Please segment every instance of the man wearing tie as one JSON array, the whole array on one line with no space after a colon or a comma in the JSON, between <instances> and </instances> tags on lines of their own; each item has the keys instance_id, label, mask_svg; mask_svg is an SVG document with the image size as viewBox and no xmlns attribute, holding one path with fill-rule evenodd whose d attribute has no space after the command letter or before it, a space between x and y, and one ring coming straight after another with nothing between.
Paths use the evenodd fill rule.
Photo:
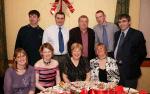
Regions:
<instances>
[{"instance_id":1,"label":"man wearing tie","mask_svg":"<svg viewBox=\"0 0 150 94\"><path fill-rule=\"evenodd\" d=\"M114 47L115 45L114 57L118 60L118 64L120 72L121 79L120 80L120 84L126 87L136 88L137 86L139 76L140 78L141 73L140 66L142 63L146 55L147 55L146 48L145 44L146 42L142 33L142 32L139 31L130 27L130 16L127 14L122 14L119 16L118 23L121 30L115 33L114 39L115 37L115 42Z\"/></svg>"},{"instance_id":2,"label":"man wearing tie","mask_svg":"<svg viewBox=\"0 0 150 94\"><path fill-rule=\"evenodd\" d=\"M98 10L95 15L97 23L98 23L95 27L94 25L95 37L95 44L100 43L101 43L105 44L106 48L107 46L108 56L113 57L114 47L114 36L115 32L119 30L118 27L114 24L106 21L106 17L105 13L101 10Z\"/></svg>"},{"instance_id":3,"label":"man wearing tie","mask_svg":"<svg viewBox=\"0 0 150 94\"><path fill-rule=\"evenodd\" d=\"M68 57L67 45L69 38L69 32L64 26L65 18L65 14L62 12L57 12L55 15L55 19L56 25L49 26L44 32L43 37L43 43L49 42L47 43L49 43L53 46L54 50L54 59L56 59L59 63L60 74L63 74L62 73L63 67L63 63L65 62L67 55ZM59 76L63 77L61 75Z\"/></svg>"}]
</instances>

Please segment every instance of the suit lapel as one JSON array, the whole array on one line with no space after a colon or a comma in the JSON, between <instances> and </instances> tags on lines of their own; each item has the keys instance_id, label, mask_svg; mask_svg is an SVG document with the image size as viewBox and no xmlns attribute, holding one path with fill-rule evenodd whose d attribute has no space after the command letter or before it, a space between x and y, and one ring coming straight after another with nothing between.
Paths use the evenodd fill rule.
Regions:
<instances>
[{"instance_id":1,"label":"suit lapel","mask_svg":"<svg viewBox=\"0 0 150 94\"><path fill-rule=\"evenodd\" d=\"M90 32L89 28L88 30L87 28L88 36L88 48L90 48L90 44L92 39L90 38L92 38Z\"/></svg>"},{"instance_id":2,"label":"suit lapel","mask_svg":"<svg viewBox=\"0 0 150 94\"><path fill-rule=\"evenodd\" d=\"M82 42L81 31L79 27L78 26L78 31L77 29L78 35L76 36L79 36L79 41L82 45Z\"/></svg>"},{"instance_id":3,"label":"suit lapel","mask_svg":"<svg viewBox=\"0 0 150 94\"><path fill-rule=\"evenodd\" d=\"M121 32L121 31L117 32L116 33L115 37L116 35L115 40L115 45L114 45L116 49L117 43L118 43Z\"/></svg>"}]
</instances>

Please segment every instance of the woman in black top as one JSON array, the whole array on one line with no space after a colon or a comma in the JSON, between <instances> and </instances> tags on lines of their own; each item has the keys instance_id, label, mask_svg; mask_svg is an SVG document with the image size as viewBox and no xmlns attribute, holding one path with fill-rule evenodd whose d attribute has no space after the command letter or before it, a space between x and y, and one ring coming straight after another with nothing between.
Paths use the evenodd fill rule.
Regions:
<instances>
[{"instance_id":1,"label":"woman in black top","mask_svg":"<svg viewBox=\"0 0 150 94\"><path fill-rule=\"evenodd\" d=\"M73 45L72 43L71 49L72 57L67 59L68 63L67 61L64 65L63 78L63 79L65 82L69 82L80 81L89 81L90 79L90 67L89 63L87 59L81 56L82 50L82 45L78 43L74 43Z\"/></svg>"}]
</instances>

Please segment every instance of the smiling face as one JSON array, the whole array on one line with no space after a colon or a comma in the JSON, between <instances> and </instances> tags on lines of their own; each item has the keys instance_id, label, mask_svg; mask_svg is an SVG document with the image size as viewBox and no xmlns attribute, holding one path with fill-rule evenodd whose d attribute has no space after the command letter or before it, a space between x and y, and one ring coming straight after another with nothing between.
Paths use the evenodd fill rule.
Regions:
<instances>
[{"instance_id":1,"label":"smiling face","mask_svg":"<svg viewBox=\"0 0 150 94\"><path fill-rule=\"evenodd\" d=\"M82 52L80 48L74 48L72 51L72 55L73 59L78 60L80 59Z\"/></svg>"},{"instance_id":2,"label":"smiling face","mask_svg":"<svg viewBox=\"0 0 150 94\"><path fill-rule=\"evenodd\" d=\"M47 48L43 48L43 51L41 52L42 58L46 61L50 61L50 60L52 57L52 51L51 50Z\"/></svg>"},{"instance_id":3,"label":"smiling face","mask_svg":"<svg viewBox=\"0 0 150 94\"><path fill-rule=\"evenodd\" d=\"M118 24L121 30L122 31L123 31L130 27L130 21L127 21L129 20L125 18L121 18L120 20L119 18Z\"/></svg>"},{"instance_id":4,"label":"smiling face","mask_svg":"<svg viewBox=\"0 0 150 94\"><path fill-rule=\"evenodd\" d=\"M64 24L65 20L65 16L61 14L56 14L55 19L56 24L59 26L65 25Z\"/></svg>"},{"instance_id":5,"label":"smiling face","mask_svg":"<svg viewBox=\"0 0 150 94\"><path fill-rule=\"evenodd\" d=\"M20 52L20 54L19 52L15 58L16 63L17 61L17 65L24 66L25 66L27 62L27 58L25 54Z\"/></svg>"}]
</instances>

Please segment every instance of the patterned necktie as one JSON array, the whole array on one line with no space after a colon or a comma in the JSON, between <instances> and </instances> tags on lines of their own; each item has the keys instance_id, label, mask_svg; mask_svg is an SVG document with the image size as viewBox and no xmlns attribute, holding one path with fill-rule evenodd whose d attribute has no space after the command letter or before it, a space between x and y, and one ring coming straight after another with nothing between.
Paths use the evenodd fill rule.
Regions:
<instances>
[{"instance_id":1,"label":"patterned necktie","mask_svg":"<svg viewBox=\"0 0 150 94\"><path fill-rule=\"evenodd\" d=\"M103 41L104 45L108 48L108 39L107 32L105 26L106 25L101 26L103 27Z\"/></svg>"},{"instance_id":2,"label":"patterned necktie","mask_svg":"<svg viewBox=\"0 0 150 94\"><path fill-rule=\"evenodd\" d=\"M64 49L64 41L63 36L61 31L61 27L59 27L58 39L59 41L59 49L60 53L63 53Z\"/></svg>"},{"instance_id":3,"label":"patterned necktie","mask_svg":"<svg viewBox=\"0 0 150 94\"><path fill-rule=\"evenodd\" d=\"M119 60L119 57L121 53L120 49L121 51L121 47L123 43L124 39L124 35L125 35L123 31L121 34L120 40L118 46L117 52L116 59Z\"/></svg>"}]
</instances>

